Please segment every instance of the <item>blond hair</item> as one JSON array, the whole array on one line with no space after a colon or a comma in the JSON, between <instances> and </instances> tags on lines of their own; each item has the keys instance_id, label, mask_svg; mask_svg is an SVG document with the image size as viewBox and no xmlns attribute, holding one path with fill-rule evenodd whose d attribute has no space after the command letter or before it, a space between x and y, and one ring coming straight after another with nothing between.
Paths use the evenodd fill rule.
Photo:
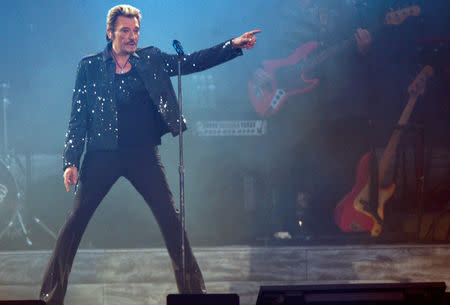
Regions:
<instances>
[{"instance_id":1,"label":"blond hair","mask_svg":"<svg viewBox=\"0 0 450 305\"><path fill-rule=\"evenodd\" d=\"M106 23L107 27L107 31L111 30L111 32L114 32L114 29L116 21L119 16L122 16L130 18L135 17L140 25L141 17L142 19L141 15L140 10L132 6L124 4L119 5L115 6L108 11ZM106 36L106 40L110 42L110 40L107 34Z\"/></svg>"}]
</instances>

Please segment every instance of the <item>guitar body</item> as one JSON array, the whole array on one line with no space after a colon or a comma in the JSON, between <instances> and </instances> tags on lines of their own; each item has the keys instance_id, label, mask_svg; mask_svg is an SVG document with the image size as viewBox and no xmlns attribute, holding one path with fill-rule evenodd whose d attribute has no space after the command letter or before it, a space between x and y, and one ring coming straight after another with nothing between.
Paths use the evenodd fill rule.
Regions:
<instances>
[{"instance_id":1,"label":"guitar body","mask_svg":"<svg viewBox=\"0 0 450 305\"><path fill-rule=\"evenodd\" d=\"M379 188L378 206L376 207L376 211L371 211L363 204L369 202L370 170L370 153L366 153L361 159L358 165L355 185L354 185L352 189L338 204L335 209L335 221L339 228L345 232L366 231L370 231L372 236L378 236L382 230L382 225L373 214L377 213L380 219L384 220L384 207L386 203L392 196L395 190L395 184L392 184L385 188Z\"/></svg>"},{"instance_id":2,"label":"guitar body","mask_svg":"<svg viewBox=\"0 0 450 305\"><path fill-rule=\"evenodd\" d=\"M293 52L290 56L286 58L268 61L263 61L263 70L255 71L253 78L248 81L248 89L251 101L257 113L263 117L269 117L278 112L289 96L305 93L315 88L319 84L319 79L307 79L304 72L298 69L299 72L293 75L295 85L290 88L278 88L275 76L276 72L281 69L297 65L302 61L306 61L309 54L317 48L318 44L315 40L302 45Z\"/></svg>"},{"instance_id":3,"label":"guitar body","mask_svg":"<svg viewBox=\"0 0 450 305\"><path fill-rule=\"evenodd\" d=\"M339 202L334 211L335 221L340 229L347 232L352 231L370 231L372 236L378 236L382 230L382 224L384 217L384 207L386 203L392 196L395 190L395 184L392 184L385 188L379 187L384 178L390 163L394 155L400 139L402 129L395 129L389 141L381 159L378 165L378 181L376 181L375 186L378 190L378 198L377 202L371 202L370 190L372 185L370 178L370 168L371 154L367 153L362 157L358 165L355 185L350 192ZM433 68L430 66L425 66L408 88L408 92L410 96L398 122L398 126L406 126L418 97L424 93L426 80L433 75Z\"/></svg>"}]
</instances>

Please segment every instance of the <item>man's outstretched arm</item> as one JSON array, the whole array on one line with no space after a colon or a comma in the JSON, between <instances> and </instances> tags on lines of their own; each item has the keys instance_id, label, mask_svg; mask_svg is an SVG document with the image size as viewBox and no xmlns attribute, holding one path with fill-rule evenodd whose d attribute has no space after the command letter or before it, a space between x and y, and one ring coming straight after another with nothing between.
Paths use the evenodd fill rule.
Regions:
<instances>
[{"instance_id":1,"label":"man's outstretched arm","mask_svg":"<svg viewBox=\"0 0 450 305\"><path fill-rule=\"evenodd\" d=\"M255 34L262 32L259 30L252 30L254 31L247 32L238 37L219 44L210 48L195 52L191 54L185 54L182 58L181 62L183 75L184 75L205 70L232 59L243 54L241 48L250 49L254 47L256 40ZM174 77L177 73L177 69L178 55L172 55L161 52L164 68L169 75Z\"/></svg>"}]
</instances>

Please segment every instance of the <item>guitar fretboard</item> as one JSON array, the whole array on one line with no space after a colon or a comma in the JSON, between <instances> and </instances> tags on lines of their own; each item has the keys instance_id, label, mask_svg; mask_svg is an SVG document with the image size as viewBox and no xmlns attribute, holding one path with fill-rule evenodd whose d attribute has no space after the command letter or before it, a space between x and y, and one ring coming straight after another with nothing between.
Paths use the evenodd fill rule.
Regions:
<instances>
[{"instance_id":1,"label":"guitar fretboard","mask_svg":"<svg viewBox=\"0 0 450 305\"><path fill-rule=\"evenodd\" d=\"M311 58L310 57L304 66L304 72L307 72L313 70L320 64L333 55L338 53L346 49L355 44L355 40L356 40L354 36L350 37L352 38L347 39L336 44L330 47L316 55Z\"/></svg>"}]
</instances>

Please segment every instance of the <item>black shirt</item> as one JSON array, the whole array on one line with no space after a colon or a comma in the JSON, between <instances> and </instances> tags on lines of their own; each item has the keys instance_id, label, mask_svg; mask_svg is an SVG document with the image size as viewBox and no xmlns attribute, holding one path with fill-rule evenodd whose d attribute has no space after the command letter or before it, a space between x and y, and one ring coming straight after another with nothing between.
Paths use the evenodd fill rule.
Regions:
<instances>
[{"instance_id":1,"label":"black shirt","mask_svg":"<svg viewBox=\"0 0 450 305\"><path fill-rule=\"evenodd\" d=\"M160 126L156 109L146 89L142 80L136 71L133 67L130 71L124 74L115 74L114 83L114 92L118 107L119 144L119 148L123 150L148 148L162 143L159 135Z\"/></svg>"}]
</instances>

